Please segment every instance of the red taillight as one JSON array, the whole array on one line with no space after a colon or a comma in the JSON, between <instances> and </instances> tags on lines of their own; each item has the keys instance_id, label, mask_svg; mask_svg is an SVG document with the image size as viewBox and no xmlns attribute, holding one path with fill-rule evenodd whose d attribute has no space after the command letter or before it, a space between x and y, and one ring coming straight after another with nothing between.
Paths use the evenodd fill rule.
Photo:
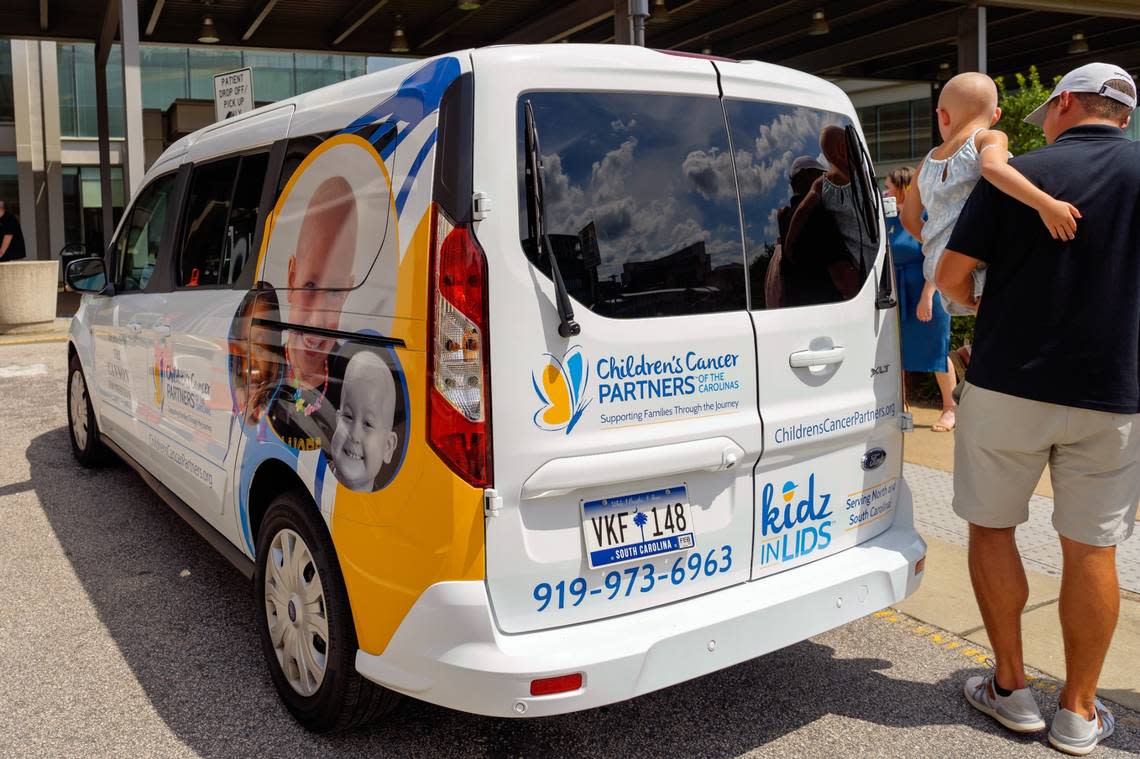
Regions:
<instances>
[{"instance_id":1,"label":"red taillight","mask_svg":"<svg viewBox=\"0 0 1140 759\"><path fill-rule=\"evenodd\" d=\"M489 372L487 345L487 281L486 258L467 225L456 226L438 206L433 205L429 316L428 435L430 445L454 471L475 487L489 487L492 480L490 445Z\"/></svg>"},{"instance_id":2,"label":"red taillight","mask_svg":"<svg viewBox=\"0 0 1140 759\"><path fill-rule=\"evenodd\" d=\"M578 673L554 677L532 680L530 690L531 696L542 696L568 692L579 690L583 683L583 675Z\"/></svg>"}]
</instances>

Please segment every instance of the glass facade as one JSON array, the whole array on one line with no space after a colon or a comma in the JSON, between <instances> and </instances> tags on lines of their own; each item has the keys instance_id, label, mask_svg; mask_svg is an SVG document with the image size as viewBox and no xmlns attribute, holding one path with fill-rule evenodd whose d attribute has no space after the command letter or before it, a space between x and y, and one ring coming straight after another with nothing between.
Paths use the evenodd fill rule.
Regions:
<instances>
[{"instance_id":1,"label":"glass facade","mask_svg":"<svg viewBox=\"0 0 1140 759\"><path fill-rule=\"evenodd\" d=\"M64 225L64 244L83 243L91 254L99 254L103 251L102 197L98 166L62 166ZM123 172L121 167L116 166L111 168L112 176L112 199L113 217L116 225L122 214L124 203Z\"/></svg>"},{"instance_id":2,"label":"glass facade","mask_svg":"<svg viewBox=\"0 0 1140 759\"><path fill-rule=\"evenodd\" d=\"M95 88L95 57L93 44L60 44L58 48L58 78L60 105L60 121L61 135L71 137L97 137L98 133ZM109 130L112 137L123 137L123 100L121 62L121 53L117 45L112 48L107 64L107 83Z\"/></svg>"},{"instance_id":3,"label":"glass facade","mask_svg":"<svg viewBox=\"0 0 1140 759\"><path fill-rule=\"evenodd\" d=\"M922 158L931 148L932 106L929 97L913 100L858 108L857 112L865 134L873 162L915 161Z\"/></svg>"},{"instance_id":4,"label":"glass facade","mask_svg":"<svg viewBox=\"0 0 1140 759\"><path fill-rule=\"evenodd\" d=\"M0 39L0 122L12 122L14 118L13 77L11 47L10 40Z\"/></svg>"},{"instance_id":5,"label":"glass facade","mask_svg":"<svg viewBox=\"0 0 1140 759\"><path fill-rule=\"evenodd\" d=\"M7 211L19 217L19 198L18 183L17 160L15 155L0 155L0 199L5 202Z\"/></svg>"},{"instance_id":6,"label":"glass facade","mask_svg":"<svg viewBox=\"0 0 1140 759\"><path fill-rule=\"evenodd\" d=\"M257 103L273 102L402 62L398 60L348 55L290 53L214 48L194 48L142 46L140 50L141 78L143 107L165 110L177 99L213 100L213 75L246 67L253 68L254 93ZM94 88L94 46L90 44L60 44L58 48L61 121L61 134L68 137L97 137ZM122 137L123 106L120 51L116 44L108 61L108 92L111 136ZM0 48L0 78L4 75L4 62L8 61L8 103L10 108L11 78L10 55L4 59L9 43L3 42ZM0 121L4 120L4 94L0 89Z\"/></svg>"}]
</instances>

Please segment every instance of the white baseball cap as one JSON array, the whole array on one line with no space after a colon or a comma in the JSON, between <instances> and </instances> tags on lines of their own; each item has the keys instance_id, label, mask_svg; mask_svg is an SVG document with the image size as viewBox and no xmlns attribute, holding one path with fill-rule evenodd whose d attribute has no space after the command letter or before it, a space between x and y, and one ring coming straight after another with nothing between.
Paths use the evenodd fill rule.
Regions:
<instances>
[{"instance_id":1,"label":"white baseball cap","mask_svg":"<svg viewBox=\"0 0 1140 759\"><path fill-rule=\"evenodd\" d=\"M814 170L822 172L827 172L826 167L818 160L810 156L805 155L799 157L794 160L788 173L789 179L794 177L803 170Z\"/></svg>"},{"instance_id":2,"label":"white baseball cap","mask_svg":"<svg viewBox=\"0 0 1140 759\"><path fill-rule=\"evenodd\" d=\"M1039 126L1043 126L1049 103L1063 92L1082 93L1094 93L1120 102L1132 109L1137 105L1137 98L1105 85L1112 80L1120 79L1132 84L1135 93L1135 83L1130 75L1118 66L1105 63L1090 63L1068 72L1055 87L1047 101L1024 118L1025 122Z\"/></svg>"}]
</instances>

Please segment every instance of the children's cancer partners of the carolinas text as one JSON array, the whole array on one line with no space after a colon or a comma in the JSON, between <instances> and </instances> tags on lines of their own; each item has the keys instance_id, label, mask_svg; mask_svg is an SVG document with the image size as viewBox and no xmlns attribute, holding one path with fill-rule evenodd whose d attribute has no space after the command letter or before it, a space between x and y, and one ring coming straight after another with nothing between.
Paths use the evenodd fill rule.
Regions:
<instances>
[{"instance_id":1,"label":"children's cancer partners of the carolinas text","mask_svg":"<svg viewBox=\"0 0 1140 759\"><path fill-rule=\"evenodd\" d=\"M624 402L735 390L739 389L741 383L727 371L737 367L739 355L734 353L702 355L690 350L684 356L674 355L665 360L650 360L644 354L602 358L597 362L596 373L599 380L598 403Z\"/></svg>"},{"instance_id":2,"label":"children's cancer partners of the carolinas text","mask_svg":"<svg viewBox=\"0 0 1140 759\"><path fill-rule=\"evenodd\" d=\"M774 434L774 443L783 444L855 427L874 422L885 417L896 417L896 405L892 402L872 409L858 410L842 417L829 417L817 422L804 424L800 423L776 428Z\"/></svg>"}]
</instances>

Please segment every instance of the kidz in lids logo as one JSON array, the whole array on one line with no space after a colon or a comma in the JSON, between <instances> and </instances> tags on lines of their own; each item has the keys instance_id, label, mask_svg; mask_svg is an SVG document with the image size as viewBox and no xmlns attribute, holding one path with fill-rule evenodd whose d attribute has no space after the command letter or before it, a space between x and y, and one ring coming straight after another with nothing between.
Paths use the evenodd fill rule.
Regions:
<instances>
[{"instance_id":1,"label":"kidz in lids logo","mask_svg":"<svg viewBox=\"0 0 1140 759\"><path fill-rule=\"evenodd\" d=\"M561 359L549 353L543 355L547 361L537 376L532 372L532 382L535 392L542 404L533 417L534 423L541 429L549 431L565 430L566 435L572 431L590 402L585 393L589 378L589 368L579 346L573 346L566 351Z\"/></svg>"},{"instance_id":2,"label":"kidz in lids logo","mask_svg":"<svg viewBox=\"0 0 1140 759\"><path fill-rule=\"evenodd\" d=\"M832 540L833 513L830 509L831 493L816 493L814 472L808 478L805 494L794 481L786 481L781 490L780 502L776 501L775 486L771 483L765 484L762 491L760 565L771 565L794 560L828 548ZM797 491L803 496L796 501Z\"/></svg>"}]
</instances>

